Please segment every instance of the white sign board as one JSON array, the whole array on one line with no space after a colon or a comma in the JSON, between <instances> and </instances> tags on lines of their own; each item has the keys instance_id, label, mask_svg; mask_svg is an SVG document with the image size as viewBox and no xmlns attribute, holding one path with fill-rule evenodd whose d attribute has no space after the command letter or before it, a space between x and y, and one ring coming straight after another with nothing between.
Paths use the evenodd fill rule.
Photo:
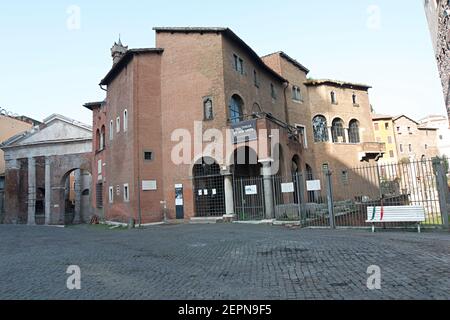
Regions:
<instances>
[{"instance_id":1,"label":"white sign board","mask_svg":"<svg viewBox=\"0 0 450 320\"><path fill-rule=\"evenodd\" d=\"M282 193L293 193L294 191L294 183L292 182L290 183L282 183L281 186Z\"/></svg>"},{"instance_id":2,"label":"white sign board","mask_svg":"<svg viewBox=\"0 0 450 320\"><path fill-rule=\"evenodd\" d=\"M157 181L155 180L150 180L146 181L142 181L142 190L145 191L152 191L157 190Z\"/></svg>"},{"instance_id":3,"label":"white sign board","mask_svg":"<svg viewBox=\"0 0 450 320\"><path fill-rule=\"evenodd\" d=\"M176 199L176 206L182 206L183 204L183 199Z\"/></svg>"},{"instance_id":4,"label":"white sign board","mask_svg":"<svg viewBox=\"0 0 450 320\"><path fill-rule=\"evenodd\" d=\"M248 195L254 195L258 194L257 190L257 186L255 185L248 185L250 186L245 186L245 194Z\"/></svg>"},{"instance_id":5,"label":"white sign board","mask_svg":"<svg viewBox=\"0 0 450 320\"><path fill-rule=\"evenodd\" d=\"M307 191L320 191L321 189L321 181L319 180L309 180L311 181L307 181Z\"/></svg>"}]
</instances>

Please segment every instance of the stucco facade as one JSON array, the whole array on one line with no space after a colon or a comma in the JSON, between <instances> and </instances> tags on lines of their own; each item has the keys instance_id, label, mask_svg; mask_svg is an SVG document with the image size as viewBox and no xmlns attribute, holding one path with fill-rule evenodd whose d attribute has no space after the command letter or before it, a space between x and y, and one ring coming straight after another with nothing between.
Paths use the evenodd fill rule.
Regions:
<instances>
[{"instance_id":1,"label":"stucco facade","mask_svg":"<svg viewBox=\"0 0 450 320\"><path fill-rule=\"evenodd\" d=\"M397 150L396 135L395 136L393 117L388 115L383 115L375 114L372 116L373 128L376 142L384 143L386 147L386 151L382 158L379 159L380 164L387 164L396 163L400 160L398 156Z\"/></svg>"}]
</instances>

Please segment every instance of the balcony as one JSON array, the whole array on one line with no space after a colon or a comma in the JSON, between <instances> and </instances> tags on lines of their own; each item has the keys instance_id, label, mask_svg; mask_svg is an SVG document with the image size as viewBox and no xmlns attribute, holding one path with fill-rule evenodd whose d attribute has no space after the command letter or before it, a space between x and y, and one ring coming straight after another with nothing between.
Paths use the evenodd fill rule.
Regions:
<instances>
[{"instance_id":1,"label":"balcony","mask_svg":"<svg viewBox=\"0 0 450 320\"><path fill-rule=\"evenodd\" d=\"M366 161L373 160L378 161L386 152L386 147L385 143L373 142L365 142L361 144L361 151L359 154L360 161Z\"/></svg>"}]
</instances>

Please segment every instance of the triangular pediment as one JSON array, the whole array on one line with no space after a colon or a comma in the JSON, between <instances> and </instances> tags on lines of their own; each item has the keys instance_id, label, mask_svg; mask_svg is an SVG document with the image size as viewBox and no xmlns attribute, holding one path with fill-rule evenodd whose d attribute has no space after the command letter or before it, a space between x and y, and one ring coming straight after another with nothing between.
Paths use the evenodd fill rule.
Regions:
<instances>
[{"instance_id":1,"label":"triangular pediment","mask_svg":"<svg viewBox=\"0 0 450 320\"><path fill-rule=\"evenodd\" d=\"M4 143L5 147L23 146L26 145L43 143L48 142L54 142L54 143L73 140L79 140L92 139L92 131L90 127L86 125L60 115L54 115L44 120L44 124L37 126L26 132L18 135L10 139Z\"/></svg>"}]
</instances>

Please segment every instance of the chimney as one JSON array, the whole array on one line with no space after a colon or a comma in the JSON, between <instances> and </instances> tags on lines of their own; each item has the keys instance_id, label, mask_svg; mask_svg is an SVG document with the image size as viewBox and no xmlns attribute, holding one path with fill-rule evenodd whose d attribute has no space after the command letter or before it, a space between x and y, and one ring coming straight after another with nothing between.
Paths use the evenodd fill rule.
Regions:
<instances>
[{"instance_id":1,"label":"chimney","mask_svg":"<svg viewBox=\"0 0 450 320\"><path fill-rule=\"evenodd\" d=\"M124 56L128 49L128 46L124 46L121 41L120 37L119 35L119 40L117 44L116 41L111 49L111 55L113 59L113 65L117 64L118 61Z\"/></svg>"}]
</instances>

